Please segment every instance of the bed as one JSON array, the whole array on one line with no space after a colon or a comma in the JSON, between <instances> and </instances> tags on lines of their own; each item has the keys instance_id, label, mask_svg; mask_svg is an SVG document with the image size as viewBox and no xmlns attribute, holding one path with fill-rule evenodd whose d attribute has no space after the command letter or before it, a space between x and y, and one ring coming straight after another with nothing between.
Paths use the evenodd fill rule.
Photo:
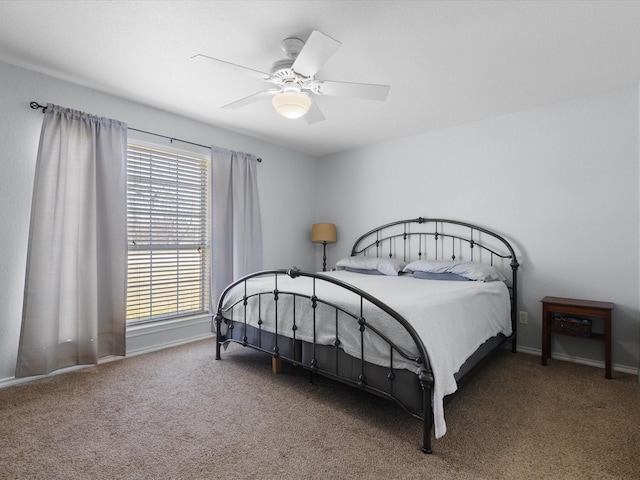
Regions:
<instances>
[{"instance_id":1,"label":"bed","mask_svg":"<svg viewBox=\"0 0 640 480\"><path fill-rule=\"evenodd\" d=\"M445 435L444 399L455 392L494 352L507 346L516 351L517 272L519 265L513 248L505 238L485 228L459 220L419 218L395 221L370 230L355 241L350 256L339 260L330 272L303 272L295 267L251 273L229 285L220 296L212 327L216 334L216 359L221 359L222 351L231 341L270 354L275 373L283 361L303 367L313 375L322 375L394 401L410 414L423 421L422 452L432 453L432 430L436 439Z\"/></svg>"}]
</instances>

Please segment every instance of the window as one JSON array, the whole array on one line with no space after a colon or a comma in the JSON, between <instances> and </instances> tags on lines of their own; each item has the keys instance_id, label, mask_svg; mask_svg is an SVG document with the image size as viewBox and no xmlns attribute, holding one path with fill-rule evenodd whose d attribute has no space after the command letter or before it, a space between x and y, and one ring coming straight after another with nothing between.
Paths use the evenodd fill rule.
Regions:
<instances>
[{"instance_id":1,"label":"window","mask_svg":"<svg viewBox=\"0 0 640 480\"><path fill-rule=\"evenodd\" d=\"M209 302L208 183L208 159L128 144L127 191L128 269L127 288L127 324L133 324L208 312Z\"/></svg>"}]
</instances>

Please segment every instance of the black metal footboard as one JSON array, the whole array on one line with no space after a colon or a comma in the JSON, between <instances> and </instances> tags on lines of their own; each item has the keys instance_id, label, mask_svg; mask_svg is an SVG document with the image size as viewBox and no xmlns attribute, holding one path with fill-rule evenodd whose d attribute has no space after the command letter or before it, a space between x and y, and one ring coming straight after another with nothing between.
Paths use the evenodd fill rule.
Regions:
<instances>
[{"instance_id":1,"label":"black metal footboard","mask_svg":"<svg viewBox=\"0 0 640 480\"><path fill-rule=\"evenodd\" d=\"M303 272L294 267L287 270L270 270L249 274L227 287L220 297L217 314L214 319L217 339L216 346L216 359L221 359L221 348L225 343L234 342L269 354L276 360L298 365L310 371L392 400L408 412L423 421L423 452L431 453L431 431L433 426L432 403L433 376L424 344L412 326L396 311L370 294L342 281L322 274ZM330 299L320 293L328 288L340 288L342 294L352 297L347 303ZM370 352L386 350L383 362L378 355L374 362L369 361ZM348 338L351 351L346 351L345 338ZM304 288L298 288L298 283L304 283Z\"/></svg>"}]
</instances>

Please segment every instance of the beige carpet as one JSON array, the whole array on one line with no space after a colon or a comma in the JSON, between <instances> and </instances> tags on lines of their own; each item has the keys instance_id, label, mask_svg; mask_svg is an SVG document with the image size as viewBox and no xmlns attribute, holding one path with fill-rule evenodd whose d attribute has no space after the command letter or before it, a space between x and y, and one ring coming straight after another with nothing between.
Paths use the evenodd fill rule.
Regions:
<instances>
[{"instance_id":1,"label":"beige carpet","mask_svg":"<svg viewBox=\"0 0 640 480\"><path fill-rule=\"evenodd\" d=\"M221 361L214 360L214 341L208 340L48 378L41 381L0 390L0 478L5 479L337 479L573 479L640 478L640 387L637 377L614 372L613 380L605 380L603 370L559 361L542 368L538 357L506 352L498 356L446 406L447 436L435 442L433 455L420 453L421 423L388 401L320 378L313 386L303 372L290 366L280 375L271 375L269 357L238 346L229 347Z\"/></svg>"}]
</instances>

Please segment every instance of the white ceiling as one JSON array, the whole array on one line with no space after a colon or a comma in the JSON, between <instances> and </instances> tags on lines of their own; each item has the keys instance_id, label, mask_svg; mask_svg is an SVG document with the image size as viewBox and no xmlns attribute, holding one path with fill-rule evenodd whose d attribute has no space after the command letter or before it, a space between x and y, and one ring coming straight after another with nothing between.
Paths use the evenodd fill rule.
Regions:
<instances>
[{"instance_id":1,"label":"white ceiling","mask_svg":"<svg viewBox=\"0 0 640 480\"><path fill-rule=\"evenodd\" d=\"M640 81L640 1L189 1L0 1L0 60L258 138L315 156L533 108L636 84ZM327 120L310 126L302 119L289 121L275 114L268 99L235 111L219 108L226 104L271 86L259 80L190 57L199 52L268 73L271 63L284 57L279 44L285 37L296 36L304 40L316 29L342 42L342 48L318 71L317 79L391 85L386 102L314 96ZM53 99L32 98L43 103Z\"/></svg>"}]
</instances>

